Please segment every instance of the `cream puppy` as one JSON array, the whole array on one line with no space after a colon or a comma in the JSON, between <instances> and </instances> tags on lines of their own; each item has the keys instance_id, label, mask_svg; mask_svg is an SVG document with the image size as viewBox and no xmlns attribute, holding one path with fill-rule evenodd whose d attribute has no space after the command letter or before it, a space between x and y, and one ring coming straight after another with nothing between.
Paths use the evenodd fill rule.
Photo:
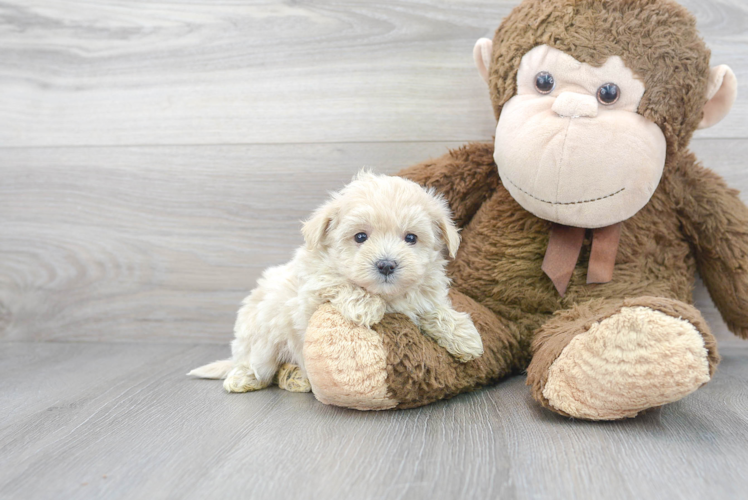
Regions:
<instances>
[{"instance_id":1,"label":"cream puppy","mask_svg":"<svg viewBox=\"0 0 748 500\"><path fill-rule=\"evenodd\" d=\"M387 312L406 314L420 329L459 360L465 362L483 354L482 341L468 314L454 311L448 297L449 280L444 272L448 257L454 258L459 245L459 236L444 200L409 180L362 171L346 186L315 212L302 228L305 243L289 263L267 269L238 312L232 349L232 359L213 363L193 370L189 374L205 378L225 378L224 387L228 392L243 392L261 389L271 384L281 364L292 362L297 391L309 390L302 355L304 336L309 318L322 303L329 302L345 317L357 324L369 327L379 322Z\"/></svg>"}]
</instances>

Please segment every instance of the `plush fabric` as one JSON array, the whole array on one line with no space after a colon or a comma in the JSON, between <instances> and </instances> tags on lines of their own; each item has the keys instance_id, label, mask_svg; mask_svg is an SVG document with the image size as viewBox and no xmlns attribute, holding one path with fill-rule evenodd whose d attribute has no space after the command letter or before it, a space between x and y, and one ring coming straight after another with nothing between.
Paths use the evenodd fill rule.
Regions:
<instances>
[{"instance_id":1,"label":"plush fabric","mask_svg":"<svg viewBox=\"0 0 748 500\"><path fill-rule=\"evenodd\" d=\"M393 408L398 402L390 397L385 381L387 376L387 354L382 345L382 339L367 327L355 325L341 316L330 304L324 304L313 314L306 333L303 353L308 377L315 396L324 403L366 410L377 410Z\"/></svg>"},{"instance_id":2,"label":"plush fabric","mask_svg":"<svg viewBox=\"0 0 748 500\"><path fill-rule=\"evenodd\" d=\"M659 127L636 111L645 92L644 86L616 55L599 68L581 63L572 57L546 45L533 49L522 58L517 76L517 94L505 103L497 126L494 158L504 185L523 208L540 218L561 224L586 228L600 228L628 219L646 204L660 181L666 158L666 139ZM619 98L614 104L606 105L598 102L597 91L602 85L613 82L619 87ZM540 94L535 87L535 77L540 71L553 75L555 86L549 94Z\"/></svg>"},{"instance_id":3,"label":"plush fabric","mask_svg":"<svg viewBox=\"0 0 748 500\"><path fill-rule=\"evenodd\" d=\"M689 322L646 307L625 307L614 315L593 324L584 332L574 337L550 366L542 395L549 406L565 413L596 420L609 420L635 416L639 411L677 400L694 391L710 379L708 354L702 334Z\"/></svg>"},{"instance_id":4,"label":"plush fabric","mask_svg":"<svg viewBox=\"0 0 748 500\"><path fill-rule=\"evenodd\" d=\"M460 249L448 268L453 290L450 296L455 309L470 313L486 348L482 357L464 364L456 361L402 316L385 316L366 343L347 344L346 331L326 329L319 319L338 324L334 309L312 320L314 345L328 345L334 355L321 352L306 364L312 386L331 377L354 379L377 359L375 398L362 390L357 397L333 385L317 397L326 402L365 409L414 407L469 391L526 369L530 392L540 405L563 415L592 420L624 418L684 396L709 381L719 362L716 343L700 313L692 306L695 274L698 270L729 329L743 338L748 338L748 209L718 175L700 165L687 146L710 101L722 115L731 93L730 71L709 71L710 54L695 29L695 21L686 10L670 0L524 0L501 24L492 43L493 51L486 73L496 117L517 91L517 72L523 56L541 44L560 50L584 64L599 67L616 55L645 86L636 115L658 127L666 141L666 153L661 178L646 204L622 222L612 280L601 284L588 283L587 272L591 254L591 233L588 229L564 295L560 295L542 268L552 223L524 209L498 171L493 144L469 144L399 173L442 194L451 207L462 237ZM480 69L488 43L478 43L475 55Z\"/></svg>"},{"instance_id":5,"label":"plush fabric","mask_svg":"<svg viewBox=\"0 0 748 500\"><path fill-rule=\"evenodd\" d=\"M600 67L612 56L619 56L630 70L642 80L647 91L639 103L639 114L658 125L667 139L669 149L677 149L687 144L701 119L701 110L706 102L710 55L695 27L696 22L692 15L675 1L664 0L525 0L504 19L494 37L493 57L489 75L489 88L497 120L504 104L516 94L516 78L519 60L534 47L544 44L573 56L578 61Z\"/></svg>"},{"instance_id":6,"label":"plush fabric","mask_svg":"<svg viewBox=\"0 0 748 500\"><path fill-rule=\"evenodd\" d=\"M721 65L711 69L710 74L710 80L707 92L708 101L703 110L703 117L698 127L699 129L708 128L714 125L720 121L728 114L734 103L737 97L737 79L732 69L725 65Z\"/></svg>"},{"instance_id":7,"label":"plush fabric","mask_svg":"<svg viewBox=\"0 0 748 500\"><path fill-rule=\"evenodd\" d=\"M581 418L608 419L635 416L639 411L677 399L703 385L713 374L720 360L715 340L702 316L694 307L672 299L645 296L634 299L593 300L556 313L534 336L532 361L527 369L527 382L535 398L544 406L566 415L571 414L572 407L580 411L573 415ZM564 363L567 372L577 370L587 375L587 389L582 398L571 398L559 405L562 398L558 396L560 385L575 386L582 383L567 380L559 381L557 365L555 388L548 388L548 380L564 353L568 356ZM637 329L613 328L612 322L621 322L623 311L642 311L652 312L661 325L665 316L687 325L669 330L641 326ZM595 337L598 343L597 356L589 355L589 350L575 349L573 344L577 337L587 337L585 344L590 344L589 337ZM671 368L663 371L665 377L657 377L651 372L644 378L637 371L651 369L653 360L657 364L655 368ZM591 359L587 364L597 364L596 369L584 371L586 367L578 360L568 361L573 357ZM673 366L666 367L663 358L681 357L681 362ZM602 378L607 378L608 385L603 388L589 386ZM670 341L680 334L688 339L680 345ZM607 406L591 406L592 401L599 402L607 398ZM617 383L613 380L630 377L626 384ZM680 379L675 382L668 376L678 372ZM704 360L708 369L697 373L693 369L703 367ZM549 400L549 394L556 393L555 404ZM630 407L622 404L633 395ZM640 389L648 384L649 393ZM696 378L684 381L690 374Z\"/></svg>"},{"instance_id":8,"label":"plush fabric","mask_svg":"<svg viewBox=\"0 0 748 500\"><path fill-rule=\"evenodd\" d=\"M453 396L499 380L504 377L521 369L524 364L519 333L513 325L502 321L492 313L468 297L453 290L450 295L454 307L459 311L469 312L478 330L483 333L484 355L469 363L461 363L430 341L404 316L386 317L385 321L375 326L375 331L381 335L385 351L388 353L386 386L391 398L398 402L397 408L410 408Z\"/></svg>"}]
</instances>

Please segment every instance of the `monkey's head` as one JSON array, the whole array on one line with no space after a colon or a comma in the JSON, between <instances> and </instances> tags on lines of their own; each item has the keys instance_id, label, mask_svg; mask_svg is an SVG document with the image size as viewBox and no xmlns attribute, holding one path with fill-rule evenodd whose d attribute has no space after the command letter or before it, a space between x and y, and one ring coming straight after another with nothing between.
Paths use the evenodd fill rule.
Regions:
<instances>
[{"instance_id":1,"label":"monkey's head","mask_svg":"<svg viewBox=\"0 0 748 500\"><path fill-rule=\"evenodd\" d=\"M672 0L524 0L503 22L492 40L480 39L473 52L479 70L489 86L491 99L498 122L494 157L504 185L519 204L538 217L566 225L591 228L606 226L629 218L646 205L658 185L668 158L686 147L695 129L712 126L726 116L736 97L737 80L728 66L709 67L710 52L698 34L692 15Z\"/></svg>"}]
</instances>

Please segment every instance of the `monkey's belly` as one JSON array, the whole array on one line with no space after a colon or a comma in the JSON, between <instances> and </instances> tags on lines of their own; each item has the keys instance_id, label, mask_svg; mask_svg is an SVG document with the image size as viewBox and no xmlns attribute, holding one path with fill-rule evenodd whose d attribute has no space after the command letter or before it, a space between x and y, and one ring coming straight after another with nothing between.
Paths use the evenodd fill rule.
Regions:
<instances>
[{"instance_id":1,"label":"monkey's belly","mask_svg":"<svg viewBox=\"0 0 748 500\"><path fill-rule=\"evenodd\" d=\"M541 268L548 242L551 224L534 216L519 206L501 185L481 207L462 233L463 242L456 258L448 268L454 287L482 304L500 316L522 324L524 329L535 330L555 311L596 298L619 298L645 296L669 297L691 303L695 268L695 259L680 232L679 223L673 210L652 208L667 204L651 203L624 223L612 282L604 284L586 284L586 278L590 247L589 234L586 239L566 294L562 298ZM656 192L653 201L661 195Z\"/></svg>"}]
</instances>

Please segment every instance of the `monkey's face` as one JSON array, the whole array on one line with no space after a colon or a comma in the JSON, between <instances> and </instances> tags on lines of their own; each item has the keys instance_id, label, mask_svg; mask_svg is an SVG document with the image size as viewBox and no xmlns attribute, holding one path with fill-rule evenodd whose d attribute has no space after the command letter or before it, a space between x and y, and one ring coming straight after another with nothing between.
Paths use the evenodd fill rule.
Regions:
<instances>
[{"instance_id":1,"label":"monkey's face","mask_svg":"<svg viewBox=\"0 0 748 500\"><path fill-rule=\"evenodd\" d=\"M646 88L617 56L609 58L603 66L595 67L580 62L564 52L542 45L530 50L521 60L517 78L517 94L503 106L497 128L494 156L503 184L517 202L527 210L540 218L567 225L590 228L602 227L630 218L650 200L661 178L666 158L666 139L660 128L636 112Z\"/></svg>"}]
</instances>

